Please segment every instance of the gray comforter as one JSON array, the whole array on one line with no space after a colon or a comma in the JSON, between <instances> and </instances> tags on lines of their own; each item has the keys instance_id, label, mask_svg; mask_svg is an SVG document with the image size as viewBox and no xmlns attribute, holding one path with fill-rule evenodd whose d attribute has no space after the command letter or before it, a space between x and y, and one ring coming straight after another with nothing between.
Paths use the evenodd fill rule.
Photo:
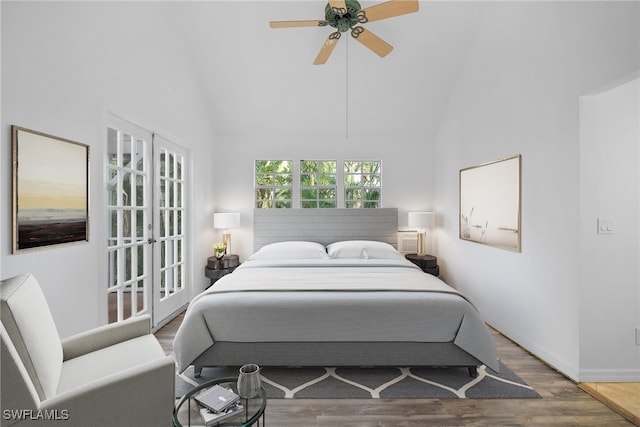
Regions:
<instances>
[{"instance_id":1,"label":"gray comforter","mask_svg":"<svg viewBox=\"0 0 640 427\"><path fill-rule=\"evenodd\" d=\"M451 342L494 370L498 369L496 349L487 327L473 305L455 290L436 277L424 273L407 260L304 260L250 261L243 263L235 272L220 279L216 284L193 300L175 337L174 349L179 371L183 371L202 353L217 342L360 342Z\"/></svg>"}]
</instances>

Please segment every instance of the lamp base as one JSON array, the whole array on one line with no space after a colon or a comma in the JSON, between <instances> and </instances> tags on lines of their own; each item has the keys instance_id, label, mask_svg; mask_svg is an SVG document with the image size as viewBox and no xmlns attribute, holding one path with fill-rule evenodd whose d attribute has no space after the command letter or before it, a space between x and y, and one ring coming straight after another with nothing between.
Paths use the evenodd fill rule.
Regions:
<instances>
[{"instance_id":1,"label":"lamp base","mask_svg":"<svg viewBox=\"0 0 640 427\"><path fill-rule=\"evenodd\" d=\"M230 248L231 244L231 237L229 231L225 231L223 234L223 242L226 245L225 254L230 254L231 252Z\"/></svg>"},{"instance_id":2,"label":"lamp base","mask_svg":"<svg viewBox=\"0 0 640 427\"><path fill-rule=\"evenodd\" d=\"M422 256L426 255L426 232L423 230L419 230L417 233L417 255Z\"/></svg>"}]
</instances>

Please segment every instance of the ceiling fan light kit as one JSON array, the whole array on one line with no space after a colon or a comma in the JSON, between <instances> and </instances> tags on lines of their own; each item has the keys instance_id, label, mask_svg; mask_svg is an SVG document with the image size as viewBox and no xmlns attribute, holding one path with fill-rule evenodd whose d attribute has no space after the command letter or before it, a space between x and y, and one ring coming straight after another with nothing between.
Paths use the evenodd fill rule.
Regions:
<instances>
[{"instance_id":1,"label":"ceiling fan light kit","mask_svg":"<svg viewBox=\"0 0 640 427\"><path fill-rule=\"evenodd\" d=\"M366 23L415 12L419 9L418 0L392 0L363 9L357 0L330 0L325 8L325 20L279 21L270 21L271 28L317 27L331 26L337 30L329 35L314 61L315 66L326 63L342 33L351 30L351 36L382 58L387 55L393 50L393 47L367 29L360 25Z\"/></svg>"}]
</instances>

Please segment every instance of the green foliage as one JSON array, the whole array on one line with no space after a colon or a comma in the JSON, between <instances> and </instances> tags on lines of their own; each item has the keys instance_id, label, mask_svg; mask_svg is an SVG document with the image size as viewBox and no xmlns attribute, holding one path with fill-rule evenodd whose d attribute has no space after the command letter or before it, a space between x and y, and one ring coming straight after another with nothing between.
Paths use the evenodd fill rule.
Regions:
<instances>
[{"instance_id":1,"label":"green foliage","mask_svg":"<svg viewBox=\"0 0 640 427\"><path fill-rule=\"evenodd\" d=\"M292 208L293 175L292 161L272 160L256 160L255 165L255 199L257 208ZM300 208L337 208L337 161L311 160L301 160L299 177L300 199ZM345 206L349 208L375 208L380 206L381 168L381 161L344 161L344 172Z\"/></svg>"},{"instance_id":2,"label":"green foliage","mask_svg":"<svg viewBox=\"0 0 640 427\"><path fill-rule=\"evenodd\" d=\"M256 208L291 208L291 203L293 177L292 170L292 161L268 160L255 160Z\"/></svg>"}]
</instances>

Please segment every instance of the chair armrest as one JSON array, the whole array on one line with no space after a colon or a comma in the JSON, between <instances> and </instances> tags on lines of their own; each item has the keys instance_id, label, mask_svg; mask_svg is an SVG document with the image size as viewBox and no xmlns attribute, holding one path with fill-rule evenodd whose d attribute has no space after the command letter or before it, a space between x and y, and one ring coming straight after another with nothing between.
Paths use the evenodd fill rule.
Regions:
<instances>
[{"instance_id":1,"label":"chair armrest","mask_svg":"<svg viewBox=\"0 0 640 427\"><path fill-rule=\"evenodd\" d=\"M151 319L149 315L143 315L120 322L106 325L74 335L65 339L61 340L63 351L63 360L68 360L121 342L141 336L149 334L151 330Z\"/></svg>"},{"instance_id":2,"label":"chair armrest","mask_svg":"<svg viewBox=\"0 0 640 427\"><path fill-rule=\"evenodd\" d=\"M165 356L136 367L131 368L80 386L57 395L42 402L38 409L43 410L54 410L68 419L60 424L72 426L155 426L170 425L175 399L175 360L170 356Z\"/></svg>"}]
</instances>

